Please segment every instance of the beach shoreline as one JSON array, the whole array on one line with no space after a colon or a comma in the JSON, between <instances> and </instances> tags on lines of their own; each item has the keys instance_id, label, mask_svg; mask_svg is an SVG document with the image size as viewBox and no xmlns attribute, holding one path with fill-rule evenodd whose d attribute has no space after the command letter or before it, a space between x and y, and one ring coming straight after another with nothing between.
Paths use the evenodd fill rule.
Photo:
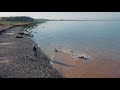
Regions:
<instances>
[{"instance_id":1,"label":"beach shoreline","mask_svg":"<svg viewBox=\"0 0 120 90\"><path fill-rule=\"evenodd\" d=\"M46 55L41 51L40 47L37 46L36 43L27 36L25 35L21 35L18 33L24 33L23 27L22 26L24 25L18 25L16 26L0 27L1 28L0 32L2 32L2 35L0 35L0 54L0 77L3 78L62 78L63 76L55 69L54 69L50 63L50 59L48 59ZM37 48L38 57L34 57L32 49L33 44L35 44ZM19 36L23 38L16 38L16 36Z\"/></svg>"},{"instance_id":2,"label":"beach shoreline","mask_svg":"<svg viewBox=\"0 0 120 90\"><path fill-rule=\"evenodd\" d=\"M80 53L77 54L73 53L75 51L70 51L72 50L66 52L65 50L55 52L53 49L53 54L52 58L50 58L42 52L40 47L28 36L23 34L23 35L18 34L20 33L24 33L24 27L21 27L24 25L19 25L21 26L8 26L1 29L0 42L0 77L3 78L64 78L62 77L69 78L119 78L120 76L120 72L119 70L120 66L120 62L118 61L111 60L110 58L106 58L102 56L97 55L95 52L87 51L89 52L85 53L91 57L87 60L86 60L79 58ZM37 47L38 55L37 59L36 56L35 58L32 50L33 43ZM19 36L23 38L16 38L16 36Z\"/></svg>"},{"instance_id":3,"label":"beach shoreline","mask_svg":"<svg viewBox=\"0 0 120 90\"><path fill-rule=\"evenodd\" d=\"M69 52L58 51L60 52L54 52L52 58L52 63L53 67L57 69L65 78L119 78L120 76L120 69L119 71L120 65L119 67L120 63L119 61L115 61L111 59L100 56L95 53L92 52L88 54L93 58L91 58L86 60L84 59L79 58L79 56L74 56L71 52L67 53Z\"/></svg>"}]
</instances>

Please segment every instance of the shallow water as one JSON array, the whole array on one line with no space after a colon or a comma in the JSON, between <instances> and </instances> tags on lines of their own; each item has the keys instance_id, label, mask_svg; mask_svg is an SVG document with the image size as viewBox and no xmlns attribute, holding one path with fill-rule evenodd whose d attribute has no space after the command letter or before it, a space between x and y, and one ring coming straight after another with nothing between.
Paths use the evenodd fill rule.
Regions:
<instances>
[{"instance_id":1,"label":"shallow water","mask_svg":"<svg viewBox=\"0 0 120 90\"><path fill-rule=\"evenodd\" d=\"M32 34L34 35L33 40L41 47L45 54L47 54L50 58L51 56L51 52L56 48L63 51L68 52L72 50L76 53L79 54L83 54L89 52L95 52L99 54L102 54L103 56L113 58L111 59L116 60L120 59L120 34L120 22L118 21L50 21L39 25L36 28L32 29Z\"/></svg>"},{"instance_id":2,"label":"shallow water","mask_svg":"<svg viewBox=\"0 0 120 90\"><path fill-rule=\"evenodd\" d=\"M120 77L120 69L119 71L120 65L120 22L118 21L51 21L44 23L37 26L37 27L30 30L31 34L34 35L32 38L40 47L44 53L48 55L48 57L52 60L51 63L55 69L56 68L63 76L68 77ZM88 59L89 60L84 60L78 59L79 55L80 57L81 55L85 55ZM61 52L56 54L54 51L55 48Z\"/></svg>"}]
</instances>

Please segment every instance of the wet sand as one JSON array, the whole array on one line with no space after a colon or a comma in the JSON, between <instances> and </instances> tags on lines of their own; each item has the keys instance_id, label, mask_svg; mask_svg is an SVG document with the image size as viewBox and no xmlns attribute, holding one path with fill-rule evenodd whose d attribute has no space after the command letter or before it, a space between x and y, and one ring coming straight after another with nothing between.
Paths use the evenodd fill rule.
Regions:
<instances>
[{"instance_id":1,"label":"wet sand","mask_svg":"<svg viewBox=\"0 0 120 90\"><path fill-rule=\"evenodd\" d=\"M100 56L96 55L96 53L90 52L89 55L92 56L89 60L84 60L74 56L73 57L71 53L59 52L54 52L52 59L52 63L53 67L57 69L64 77L69 78L119 78L120 76L120 61L116 61Z\"/></svg>"},{"instance_id":2,"label":"wet sand","mask_svg":"<svg viewBox=\"0 0 120 90\"><path fill-rule=\"evenodd\" d=\"M28 36L24 35L19 35L19 33L23 33L23 28L21 27L13 27L15 28L10 28L9 30L2 32L2 34L0 36L0 78L60 78L62 77L59 72L55 69L54 69L50 63L50 59L47 58L47 57L41 50ZM35 57L33 53L32 48L33 44L35 44L37 48L38 57ZM16 38L16 36L19 36L23 38ZM3 29L2 25L0 28L1 28L0 30L4 30ZM9 28L7 27L3 28L5 29Z\"/></svg>"}]
</instances>

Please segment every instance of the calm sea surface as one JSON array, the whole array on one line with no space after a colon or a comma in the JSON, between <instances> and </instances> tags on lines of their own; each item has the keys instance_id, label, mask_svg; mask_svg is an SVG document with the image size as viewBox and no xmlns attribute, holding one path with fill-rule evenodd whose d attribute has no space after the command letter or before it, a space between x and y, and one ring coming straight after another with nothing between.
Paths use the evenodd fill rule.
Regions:
<instances>
[{"instance_id":1,"label":"calm sea surface","mask_svg":"<svg viewBox=\"0 0 120 90\"><path fill-rule=\"evenodd\" d=\"M86 53L91 51L96 52L96 53L110 58L114 60L119 60L120 58L120 22L118 21L50 21L45 23L44 23L37 26L36 28L32 29L32 33L34 36L32 39L40 46L44 53L48 55L50 57L53 50L56 48L59 50L62 50L68 52L72 50L76 53Z\"/></svg>"}]
</instances>

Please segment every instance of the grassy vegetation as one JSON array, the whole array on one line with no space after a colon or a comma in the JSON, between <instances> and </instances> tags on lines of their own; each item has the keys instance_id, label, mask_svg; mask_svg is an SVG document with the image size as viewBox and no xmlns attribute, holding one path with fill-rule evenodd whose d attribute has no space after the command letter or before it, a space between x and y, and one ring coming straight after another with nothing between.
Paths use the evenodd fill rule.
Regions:
<instances>
[{"instance_id":1,"label":"grassy vegetation","mask_svg":"<svg viewBox=\"0 0 120 90\"><path fill-rule=\"evenodd\" d=\"M0 21L0 25L8 25L12 26L17 25L21 25L30 24L34 22L24 22L12 21Z\"/></svg>"},{"instance_id":2,"label":"grassy vegetation","mask_svg":"<svg viewBox=\"0 0 120 90\"><path fill-rule=\"evenodd\" d=\"M15 17L17 16L13 17L0 17L0 25L8 25L12 26L19 25L24 25L28 24L35 23L33 18L24 16Z\"/></svg>"},{"instance_id":3,"label":"grassy vegetation","mask_svg":"<svg viewBox=\"0 0 120 90\"><path fill-rule=\"evenodd\" d=\"M0 25L5 25L3 26L7 25L5 26L11 26L24 25L31 25L32 24L33 25L46 22L47 21L49 20L47 19L34 19L30 17L22 16L18 17L0 17Z\"/></svg>"},{"instance_id":4,"label":"grassy vegetation","mask_svg":"<svg viewBox=\"0 0 120 90\"><path fill-rule=\"evenodd\" d=\"M38 27L36 26L40 23L44 23L49 20L45 19L34 19L27 17L2 17L4 18L0 18L0 27L1 25L0 30L0 34L5 31L6 28L17 27L15 26L20 26L24 27L25 34L24 32L24 34L29 36L32 37L34 36L32 35L30 30L36 27Z\"/></svg>"}]
</instances>

